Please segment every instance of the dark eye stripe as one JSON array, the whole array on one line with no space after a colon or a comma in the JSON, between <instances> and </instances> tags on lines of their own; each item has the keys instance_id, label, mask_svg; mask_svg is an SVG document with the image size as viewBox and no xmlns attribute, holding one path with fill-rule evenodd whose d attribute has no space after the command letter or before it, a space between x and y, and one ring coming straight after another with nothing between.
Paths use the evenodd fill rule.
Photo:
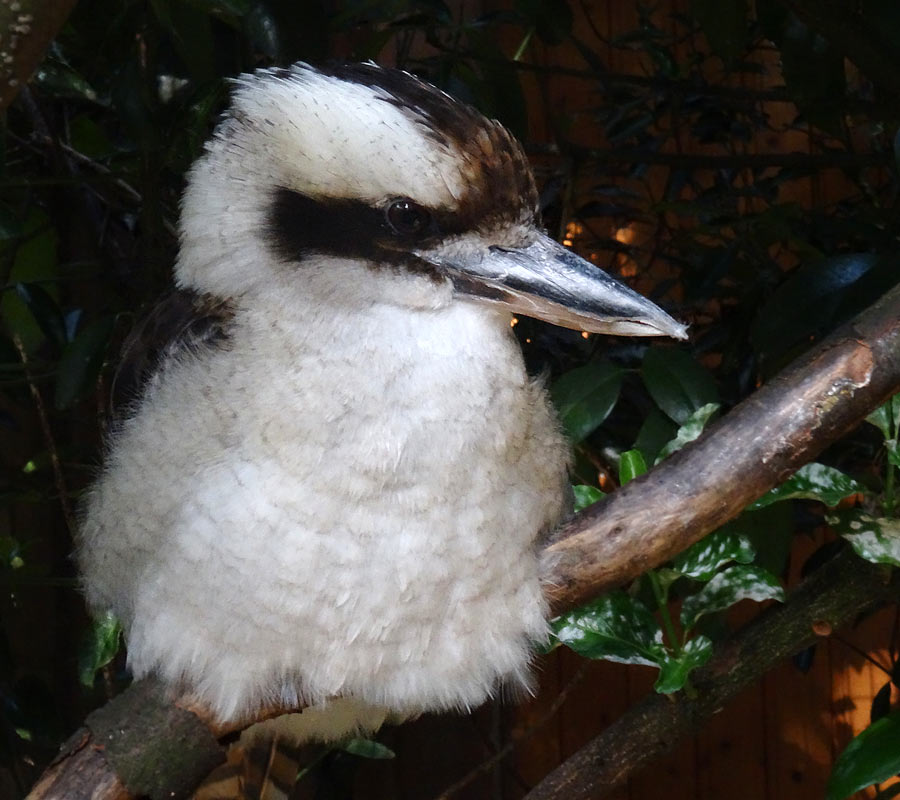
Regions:
<instances>
[{"instance_id":1,"label":"dark eye stripe","mask_svg":"<svg viewBox=\"0 0 900 800\"><path fill-rule=\"evenodd\" d=\"M276 254L285 261L298 261L313 253L338 257L364 259L376 263L403 264L413 271L432 270L409 253L411 245L426 246L437 239L443 231L436 221L441 218L454 228L452 215L431 213L435 221L419 236L402 236L392 229L386 216L386 209L372 206L362 201L347 199L319 199L310 197L280 186L274 192L268 219L268 238Z\"/></svg>"}]
</instances>

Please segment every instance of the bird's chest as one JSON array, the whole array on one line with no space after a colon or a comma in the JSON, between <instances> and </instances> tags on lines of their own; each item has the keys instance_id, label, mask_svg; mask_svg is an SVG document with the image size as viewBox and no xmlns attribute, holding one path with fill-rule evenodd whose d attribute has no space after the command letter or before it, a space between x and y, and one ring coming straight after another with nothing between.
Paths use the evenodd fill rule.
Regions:
<instances>
[{"instance_id":1,"label":"bird's chest","mask_svg":"<svg viewBox=\"0 0 900 800\"><path fill-rule=\"evenodd\" d=\"M462 314L436 315L412 322L391 316L321 337L310 336L308 330L279 327L279 345L248 347L246 353L230 353L237 367L227 382L235 389L236 407L219 409L220 416L234 420L234 443L248 461L276 465L287 483L300 487L305 494L319 494L322 503L367 505L373 512L382 506L487 505L492 494L527 482L534 491L558 491L561 454L547 449L559 438L542 390L526 376L519 349L506 330L465 309ZM551 465L546 471L537 465L550 456Z\"/></svg>"}]
</instances>

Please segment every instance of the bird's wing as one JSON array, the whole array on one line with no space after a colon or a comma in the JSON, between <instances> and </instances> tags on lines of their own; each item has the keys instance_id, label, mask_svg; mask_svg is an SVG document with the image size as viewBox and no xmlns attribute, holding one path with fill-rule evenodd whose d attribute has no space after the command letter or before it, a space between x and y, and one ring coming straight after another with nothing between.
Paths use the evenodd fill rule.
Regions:
<instances>
[{"instance_id":1,"label":"bird's wing","mask_svg":"<svg viewBox=\"0 0 900 800\"><path fill-rule=\"evenodd\" d=\"M174 290L167 295L140 320L124 341L120 360L112 381L110 418L119 419L129 416L135 405L168 364L186 351L198 352L206 348L226 346L229 338L229 324L233 316L233 305L229 299L200 294L187 290Z\"/></svg>"}]
</instances>

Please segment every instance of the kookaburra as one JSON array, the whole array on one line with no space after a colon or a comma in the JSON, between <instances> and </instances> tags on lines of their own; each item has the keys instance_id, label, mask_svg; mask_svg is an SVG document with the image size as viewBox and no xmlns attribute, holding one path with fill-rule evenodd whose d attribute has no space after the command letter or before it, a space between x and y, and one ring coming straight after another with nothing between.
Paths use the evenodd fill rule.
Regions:
<instances>
[{"instance_id":1,"label":"kookaburra","mask_svg":"<svg viewBox=\"0 0 900 800\"><path fill-rule=\"evenodd\" d=\"M511 311L588 332L684 338L684 327L650 302L552 240L541 229L535 183L521 147L501 125L407 73L366 64L317 69L302 64L243 76L235 81L231 107L189 175L182 206L175 304L194 310L156 354L109 444L105 467L86 499L77 553L90 606L115 613L124 627L133 674L154 674L195 694L220 719L252 718L262 707L320 705L342 698L402 715L478 705L502 683L528 685L531 646L547 636L547 610L538 575L538 542L567 512L569 451L541 381L528 377L510 325Z\"/></svg>"}]
</instances>

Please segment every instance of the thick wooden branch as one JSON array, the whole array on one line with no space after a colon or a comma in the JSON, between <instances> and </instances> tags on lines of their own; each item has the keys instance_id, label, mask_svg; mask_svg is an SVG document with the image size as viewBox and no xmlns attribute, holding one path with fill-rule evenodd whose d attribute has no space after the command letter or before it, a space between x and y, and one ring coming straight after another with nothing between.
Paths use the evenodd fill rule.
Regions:
<instances>
[{"instance_id":1,"label":"thick wooden branch","mask_svg":"<svg viewBox=\"0 0 900 800\"><path fill-rule=\"evenodd\" d=\"M732 638L718 647L710 663L690 676L695 692L690 696L683 691L674 696L653 694L641 701L551 773L526 796L526 800L583 800L602 797L624 784L631 775L671 750L685 737L697 732L709 716L719 711L735 695L781 661L817 641L817 633L832 631L851 621L860 612L886 602L900 600L900 572L863 561L848 551L819 569L794 591L785 605L772 607Z\"/></svg>"},{"instance_id":2,"label":"thick wooden branch","mask_svg":"<svg viewBox=\"0 0 900 800\"><path fill-rule=\"evenodd\" d=\"M36 70L52 40L56 37L75 5L75 0L10 0L0 4L0 113L5 109Z\"/></svg>"},{"instance_id":3,"label":"thick wooden branch","mask_svg":"<svg viewBox=\"0 0 900 800\"><path fill-rule=\"evenodd\" d=\"M900 389L900 285L865 312L833 334L735 408L697 440L646 474L583 512L561 528L543 554L543 576L552 605L557 612L570 609L661 564L741 512L745 506L782 481L855 426L878 405Z\"/></svg>"},{"instance_id":4,"label":"thick wooden branch","mask_svg":"<svg viewBox=\"0 0 900 800\"><path fill-rule=\"evenodd\" d=\"M560 530L543 554L543 576L553 608L560 612L627 581L667 560L738 513L747 505L849 430L900 387L900 290L898 286L871 308L816 347L811 352L732 411L700 439L647 474L576 517ZM57 759L32 792L30 800L125 800L127 779L120 780L103 755L103 742L82 733ZM141 702L150 712L147 725L141 728L140 757L149 764L167 764L166 743L174 723L185 712L158 688L140 683L126 693L141 693ZM183 763L190 762L192 742L182 739ZM757 659L747 668L756 676L767 666ZM808 639L808 619L797 636L800 644ZM197 757L208 757L208 742L200 742ZM184 785L175 773L167 785ZM185 797L173 788L167 797ZM91 783L79 778L90 770ZM217 737L225 732L208 725ZM120 728L131 727L123 716Z\"/></svg>"}]
</instances>

